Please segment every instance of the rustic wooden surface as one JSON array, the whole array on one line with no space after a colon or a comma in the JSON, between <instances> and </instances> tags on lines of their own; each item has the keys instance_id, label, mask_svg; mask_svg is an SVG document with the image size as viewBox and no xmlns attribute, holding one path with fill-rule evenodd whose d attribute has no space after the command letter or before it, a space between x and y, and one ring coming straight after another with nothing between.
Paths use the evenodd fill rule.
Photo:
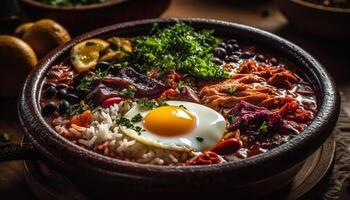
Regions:
<instances>
[{"instance_id":1,"label":"rustic wooden surface","mask_svg":"<svg viewBox=\"0 0 350 200\"><path fill-rule=\"evenodd\" d=\"M169 8L161 17L192 17L211 18L218 19L250 25L275 33L292 41L308 51L324 64L336 81L340 89L347 98L346 109L350 114L350 79L347 77L350 73L348 61L348 45L350 41L339 41L326 39L316 38L300 32L289 25L285 19L275 6L273 1L267 0L199 0L173 0ZM5 162L0 164L0 199L35 199L25 182L23 174L23 166L21 161L13 161L11 162ZM4 132L11 133L11 142L19 143L21 138L21 133L17 123L16 99L0 99L0 132ZM245 2L244 4L235 2Z\"/></svg>"}]
</instances>

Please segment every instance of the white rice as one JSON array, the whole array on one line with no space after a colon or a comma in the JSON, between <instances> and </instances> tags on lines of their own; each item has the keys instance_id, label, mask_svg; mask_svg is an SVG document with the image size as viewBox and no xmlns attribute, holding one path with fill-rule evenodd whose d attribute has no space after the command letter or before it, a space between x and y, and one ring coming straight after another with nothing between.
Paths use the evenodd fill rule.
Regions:
<instances>
[{"instance_id":1,"label":"white rice","mask_svg":"<svg viewBox=\"0 0 350 200\"><path fill-rule=\"evenodd\" d=\"M55 129L59 134L65 135L64 132L68 131L75 137L69 138L84 147L109 156L129 161L147 164L164 165L173 165L187 161L195 156L195 152L178 152L154 147L143 144L125 135L123 132L119 131L119 128L116 122L122 116L133 106L133 102L123 101L118 104L114 104L108 108L98 108L93 111L92 120L90 127L81 132L69 126L69 121L61 117L59 117L52 122Z\"/></svg>"}]
</instances>

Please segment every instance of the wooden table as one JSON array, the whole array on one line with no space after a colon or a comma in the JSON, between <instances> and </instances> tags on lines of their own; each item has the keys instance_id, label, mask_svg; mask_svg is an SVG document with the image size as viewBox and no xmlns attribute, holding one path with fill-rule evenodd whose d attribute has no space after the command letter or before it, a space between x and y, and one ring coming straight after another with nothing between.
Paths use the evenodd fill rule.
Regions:
<instances>
[{"instance_id":1,"label":"wooden table","mask_svg":"<svg viewBox=\"0 0 350 200\"><path fill-rule=\"evenodd\" d=\"M250 3L239 4L231 3L239 0L173 0L170 6L161 17L190 17L211 18L218 19L250 25L275 33L297 44L308 51L323 63L332 75L347 98L350 99L350 86L349 69L350 67L347 61L349 54L348 45L350 41L333 41L315 37L302 33L288 25L287 21L278 10L272 1L256 0L256 4L251 0L240 0L243 2L249 1ZM22 161L0 163L0 199L35 199L24 181ZM18 143L20 142L21 134L17 124L16 99L0 99L0 106L1 111L0 120L0 132L7 132L12 134L11 141ZM350 114L350 104L347 100L347 109Z\"/></svg>"}]
</instances>

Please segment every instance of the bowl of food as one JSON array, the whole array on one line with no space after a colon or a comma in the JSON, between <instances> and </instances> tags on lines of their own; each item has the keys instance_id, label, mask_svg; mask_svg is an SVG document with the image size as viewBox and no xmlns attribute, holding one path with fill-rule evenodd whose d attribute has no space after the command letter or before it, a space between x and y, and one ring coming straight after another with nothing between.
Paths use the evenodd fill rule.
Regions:
<instances>
[{"instance_id":1,"label":"bowl of food","mask_svg":"<svg viewBox=\"0 0 350 200\"><path fill-rule=\"evenodd\" d=\"M310 33L314 35L336 39L349 38L350 32L350 1L346 0L342 1L316 0L275 0L278 6L282 12L286 17L291 24L296 27L300 30Z\"/></svg>"},{"instance_id":2,"label":"bowl of food","mask_svg":"<svg viewBox=\"0 0 350 200\"><path fill-rule=\"evenodd\" d=\"M20 7L21 11L25 18L31 21L47 18L53 19L65 26L68 30L74 34L79 34L101 27L119 22L131 20L150 18L158 17L168 6L170 2L169 0L161 1L157 0L150 4L145 4L145 2L140 0L83 0L65 0L61 1L53 0L19 0L18 3Z\"/></svg>"},{"instance_id":3,"label":"bowl of food","mask_svg":"<svg viewBox=\"0 0 350 200\"><path fill-rule=\"evenodd\" d=\"M334 82L322 66L304 50L277 36L255 28L222 21L203 19L152 19L119 24L99 29L76 38L48 54L26 80L19 102L19 117L28 142L22 145L22 149L17 146L8 146L1 160L27 157L42 158L67 175L89 195L111 197L117 194L132 197L143 195L176 196L198 196L230 190L237 197L256 197L278 190L290 182L300 169L305 159L321 146L331 133L337 120L339 109L338 95Z\"/></svg>"}]
</instances>

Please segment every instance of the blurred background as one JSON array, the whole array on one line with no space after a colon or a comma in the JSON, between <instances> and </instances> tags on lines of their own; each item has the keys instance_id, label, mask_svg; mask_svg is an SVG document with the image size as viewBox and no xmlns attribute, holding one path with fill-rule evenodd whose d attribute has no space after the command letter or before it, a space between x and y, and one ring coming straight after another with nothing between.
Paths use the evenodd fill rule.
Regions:
<instances>
[{"instance_id":1,"label":"blurred background","mask_svg":"<svg viewBox=\"0 0 350 200\"><path fill-rule=\"evenodd\" d=\"M79 3L86 1L50 0L1 0L0 5L0 56L1 62L0 67L7 76L0 79L0 107L1 111L0 120L0 140L20 143L21 135L18 127L16 110L17 98L22 82L31 69L35 69L35 64L52 49L68 41L73 37L100 27L125 21L148 18L190 17L207 18L222 20L249 25L274 33L295 43L310 53L324 65L336 81L340 90L346 98L350 100L350 66L349 61L350 29L350 4L348 0L216 0L111 0L106 3L95 3L105 0L95 0L93 4L78 6L70 6L67 2ZM19 161L0 164L0 194L11 195L12 199L22 199L33 198L31 192L27 187L23 175L23 167ZM350 106L344 107L350 114Z\"/></svg>"}]
</instances>

